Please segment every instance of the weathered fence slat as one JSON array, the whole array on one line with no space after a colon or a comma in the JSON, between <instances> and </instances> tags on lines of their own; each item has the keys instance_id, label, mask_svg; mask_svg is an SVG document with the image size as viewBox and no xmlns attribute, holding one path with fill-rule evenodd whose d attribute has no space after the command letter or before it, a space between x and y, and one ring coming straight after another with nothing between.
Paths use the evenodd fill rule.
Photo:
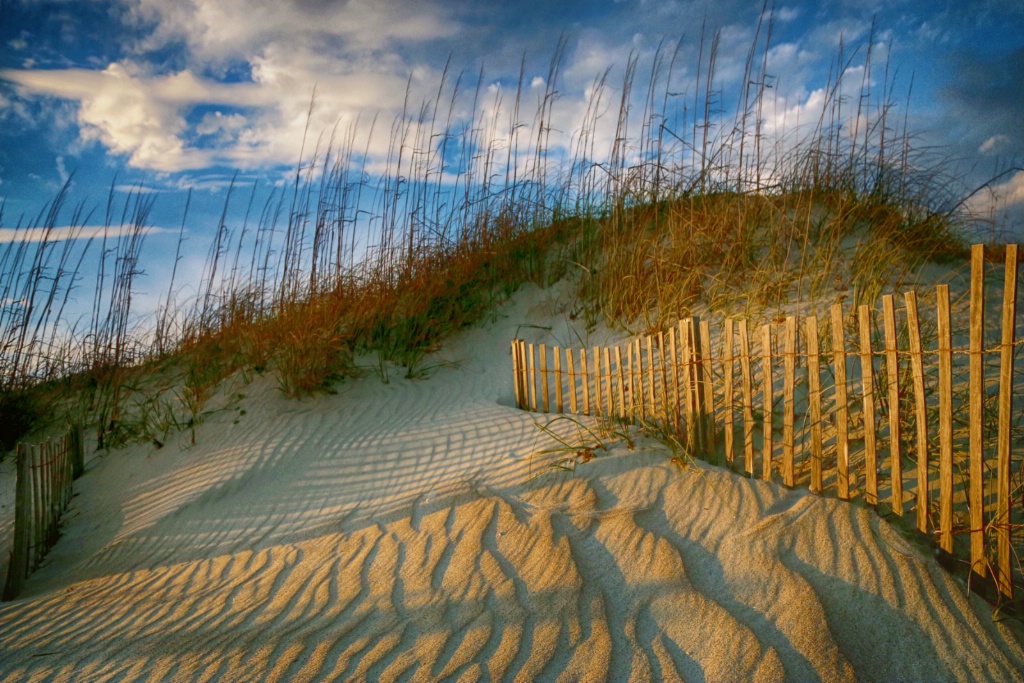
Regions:
<instances>
[{"instance_id":1,"label":"weathered fence slat","mask_svg":"<svg viewBox=\"0 0 1024 683\"><path fill-rule=\"evenodd\" d=\"M731 468L735 468L734 433L734 368L733 345L734 324L732 318L728 318L724 321L723 360L724 391L723 404L724 439L725 456L727 465Z\"/></svg>"},{"instance_id":2,"label":"weathered fence slat","mask_svg":"<svg viewBox=\"0 0 1024 683\"><path fill-rule=\"evenodd\" d=\"M669 395L668 380L668 368L670 360L668 356L665 337L663 331L659 331L658 336L658 347L660 354L660 380L662 407L661 415L665 425L671 422L670 412L671 408Z\"/></svg>"},{"instance_id":3,"label":"weathered fence slat","mask_svg":"<svg viewBox=\"0 0 1024 683\"><path fill-rule=\"evenodd\" d=\"M38 566L43 554L42 550L44 533L44 500L43 496L44 480L41 463L41 444L31 447L30 451L32 463L34 485L33 490L33 544L31 568L34 569Z\"/></svg>"},{"instance_id":4,"label":"weathered fence slat","mask_svg":"<svg viewBox=\"0 0 1024 683\"><path fill-rule=\"evenodd\" d=\"M1018 247L1014 243L1006 246L1000 358L999 411L997 445L997 507L996 512L997 558L997 583L1000 593L1010 600L1013 596L1013 591L1010 538L1011 534L1010 517L1011 436L1013 397L1013 359L1015 343L1015 325L1017 306Z\"/></svg>"},{"instance_id":5,"label":"weathered fence slat","mask_svg":"<svg viewBox=\"0 0 1024 683\"><path fill-rule=\"evenodd\" d=\"M865 452L865 499L868 505L875 506L878 502L878 479L876 429L874 401L874 363L871 340L871 313L868 305L861 305L858 310L858 317L860 337L860 351L862 382L862 398Z\"/></svg>"},{"instance_id":6,"label":"weathered fence slat","mask_svg":"<svg viewBox=\"0 0 1024 683\"><path fill-rule=\"evenodd\" d=\"M564 412L563 375L561 365L561 348L556 345L553 349L553 355L555 382L555 398L556 412L560 414Z\"/></svg>"},{"instance_id":7,"label":"weathered fence slat","mask_svg":"<svg viewBox=\"0 0 1024 683\"><path fill-rule=\"evenodd\" d=\"M888 394L888 414L891 492L891 505L894 513L900 517L903 513L903 484L901 436L899 366L894 297L886 294L883 298L883 322L885 334L886 371Z\"/></svg>"},{"instance_id":8,"label":"weathered fence slat","mask_svg":"<svg viewBox=\"0 0 1024 683\"><path fill-rule=\"evenodd\" d=\"M753 414L753 393L752 384L750 347L746 319L740 319L738 329L740 338L741 356L741 366L743 397L744 442L745 462L745 469L748 476L753 476L753 455L754 451L753 442L754 421Z\"/></svg>"},{"instance_id":9,"label":"weathered fence slat","mask_svg":"<svg viewBox=\"0 0 1024 683\"><path fill-rule=\"evenodd\" d=\"M970 321L969 344L969 477L970 484L969 499L971 551L971 567L977 576L984 577L986 573L986 565L984 549L984 499L983 486L984 478L983 455L983 398L985 390L983 360L982 356L984 319L984 245L973 245L971 256Z\"/></svg>"},{"instance_id":10,"label":"weathered fence slat","mask_svg":"<svg viewBox=\"0 0 1024 683\"><path fill-rule=\"evenodd\" d=\"M698 325L699 339L698 353L701 361L703 392L702 424L704 428L703 440L706 451L718 464L715 434L715 409L713 373L713 362L710 327L709 320L700 320Z\"/></svg>"},{"instance_id":11,"label":"weathered fence slat","mask_svg":"<svg viewBox=\"0 0 1024 683\"><path fill-rule=\"evenodd\" d=\"M833 344L833 356L835 379L835 409L837 474L838 496L841 500L849 500L850 494L849 422L845 340L844 329L844 316L841 303L835 303L831 309L831 321Z\"/></svg>"},{"instance_id":12,"label":"weathered fence slat","mask_svg":"<svg viewBox=\"0 0 1024 683\"><path fill-rule=\"evenodd\" d=\"M817 318L813 313L806 319L807 355L810 422L811 432L811 491L819 494L823 493L823 449L819 342Z\"/></svg>"},{"instance_id":13,"label":"weathered fence slat","mask_svg":"<svg viewBox=\"0 0 1024 683\"><path fill-rule=\"evenodd\" d=\"M615 346L615 360L618 380L619 414L620 419L627 420L628 416L626 409L626 389L624 381L622 358L620 346Z\"/></svg>"},{"instance_id":14,"label":"weathered fence slat","mask_svg":"<svg viewBox=\"0 0 1024 683\"><path fill-rule=\"evenodd\" d=\"M762 387L763 409L762 434L762 477L766 480L771 480L772 474L773 441L773 411L774 391L772 361L772 332L770 324L766 324L761 329L762 363Z\"/></svg>"},{"instance_id":15,"label":"weathered fence slat","mask_svg":"<svg viewBox=\"0 0 1024 683\"><path fill-rule=\"evenodd\" d=\"M655 374L655 363L652 336L648 335L646 338L647 364L648 378L648 399L650 407L651 419L654 420L657 413L657 406Z\"/></svg>"},{"instance_id":16,"label":"weathered fence slat","mask_svg":"<svg viewBox=\"0 0 1024 683\"><path fill-rule=\"evenodd\" d=\"M939 465L940 469L939 496L940 511L939 515L940 547L947 552L952 553L953 547L953 437L952 414L952 374L950 302L948 285L938 285L936 289L937 304L938 360L939 373L938 382L939 404Z\"/></svg>"},{"instance_id":17,"label":"weathered fence slat","mask_svg":"<svg viewBox=\"0 0 1024 683\"><path fill-rule=\"evenodd\" d=\"M637 405L636 409L641 423L646 422L646 416L644 382L644 368L641 347L641 340L637 338L633 346L633 350L635 354L634 372L635 371L633 380L634 386L634 395Z\"/></svg>"},{"instance_id":18,"label":"weathered fence slat","mask_svg":"<svg viewBox=\"0 0 1024 683\"><path fill-rule=\"evenodd\" d=\"M565 352L568 377L570 409L573 414L578 413L578 396L576 382L576 378L573 353L570 349L566 349Z\"/></svg>"},{"instance_id":19,"label":"weathered fence slat","mask_svg":"<svg viewBox=\"0 0 1024 683\"><path fill-rule=\"evenodd\" d=\"M692 369L694 420L692 430L698 451L703 459L708 459L710 451L707 423L708 409L706 398L705 383L706 377L704 363L705 350L700 337L700 319L695 316L687 320L688 345L690 350L690 357L689 361Z\"/></svg>"},{"instance_id":20,"label":"weathered fence slat","mask_svg":"<svg viewBox=\"0 0 1024 683\"><path fill-rule=\"evenodd\" d=\"M592 357L594 372L593 371L594 381L594 411L597 416L603 416L602 388L602 371L600 351L596 345L592 349Z\"/></svg>"},{"instance_id":21,"label":"weathered fence slat","mask_svg":"<svg viewBox=\"0 0 1024 683\"><path fill-rule=\"evenodd\" d=\"M511 341L511 352L513 364L513 384L515 405L518 409L522 409L523 405L521 397L519 376L520 374L520 363L518 353L518 340Z\"/></svg>"},{"instance_id":22,"label":"weathered fence slat","mask_svg":"<svg viewBox=\"0 0 1024 683\"><path fill-rule=\"evenodd\" d=\"M528 347L526 341L520 341L519 348L521 395L524 409L529 409L529 380L530 366L527 355Z\"/></svg>"},{"instance_id":23,"label":"weathered fence slat","mask_svg":"<svg viewBox=\"0 0 1024 683\"><path fill-rule=\"evenodd\" d=\"M677 326L674 326L669 329L668 341L669 347L670 367L669 380L671 387L673 409L672 412L672 425L675 432L679 433L681 428L680 417L679 364L680 366L679 351L679 347L677 343Z\"/></svg>"},{"instance_id":24,"label":"weathered fence slat","mask_svg":"<svg viewBox=\"0 0 1024 683\"><path fill-rule=\"evenodd\" d=\"M605 399L604 403L607 411L606 415L610 418L615 414L614 403L612 393L611 354L611 350L606 347L601 350L604 354L604 373L606 377L605 392Z\"/></svg>"},{"instance_id":25,"label":"weathered fence slat","mask_svg":"<svg viewBox=\"0 0 1024 683\"><path fill-rule=\"evenodd\" d=\"M528 344L527 364L529 379L530 402L531 410L537 411L537 391L535 359L535 354L534 343Z\"/></svg>"},{"instance_id":26,"label":"weathered fence slat","mask_svg":"<svg viewBox=\"0 0 1024 683\"><path fill-rule=\"evenodd\" d=\"M928 427L921 338L916 293L910 290L904 296L906 305L908 330L915 403L917 476L917 502L916 519L918 531L928 534L929 489L928 474Z\"/></svg>"},{"instance_id":27,"label":"weathered fence slat","mask_svg":"<svg viewBox=\"0 0 1024 683\"><path fill-rule=\"evenodd\" d=\"M76 479L84 473L84 450L82 433L83 429L81 425L73 425L69 434L69 447L71 455L72 465L72 479Z\"/></svg>"},{"instance_id":28,"label":"weathered fence slat","mask_svg":"<svg viewBox=\"0 0 1024 683\"><path fill-rule=\"evenodd\" d=\"M588 371L587 350L582 348L579 353L582 391L583 397L583 414L587 415L591 415L590 374Z\"/></svg>"},{"instance_id":29,"label":"weathered fence slat","mask_svg":"<svg viewBox=\"0 0 1024 683\"><path fill-rule=\"evenodd\" d=\"M795 387L796 354L797 336L797 321L794 316L790 316L785 319L783 356L784 362L784 402L783 425L783 452L782 475L784 485L791 488L794 486L794 457Z\"/></svg>"},{"instance_id":30,"label":"weathered fence slat","mask_svg":"<svg viewBox=\"0 0 1024 683\"><path fill-rule=\"evenodd\" d=\"M693 356L689 328L686 320L680 320L677 326L680 340L681 356L682 383L683 389L681 400L681 406L684 411L687 447L692 448L695 435L695 408L693 386L693 375L694 367L692 361Z\"/></svg>"},{"instance_id":31,"label":"weathered fence slat","mask_svg":"<svg viewBox=\"0 0 1024 683\"><path fill-rule=\"evenodd\" d=\"M547 366L547 350L546 345L542 343L539 347L541 382L541 389L542 395L541 404L542 412L549 413L549 380Z\"/></svg>"}]
</instances>

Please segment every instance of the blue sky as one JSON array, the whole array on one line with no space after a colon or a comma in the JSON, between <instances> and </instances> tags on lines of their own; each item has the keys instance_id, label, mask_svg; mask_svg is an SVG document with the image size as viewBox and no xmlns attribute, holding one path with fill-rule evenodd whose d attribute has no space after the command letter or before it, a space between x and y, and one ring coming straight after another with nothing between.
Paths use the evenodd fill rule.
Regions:
<instances>
[{"instance_id":1,"label":"blue sky","mask_svg":"<svg viewBox=\"0 0 1024 683\"><path fill-rule=\"evenodd\" d=\"M660 41L680 41L680 88L693 81L703 23L707 34L722 31L715 86L725 93L721 107L732 106L763 3L743 1L637 1L490 2L421 0L0 0L0 196L4 200L3 228L12 228L23 216L30 222L73 172L69 206L81 201L102 211L112 187L117 201L139 186L154 197L153 226L167 230L148 239L159 260L149 265L151 272L161 273L160 252L173 251L187 188L195 190L187 227L196 253L204 253L230 177L271 187L289 178L299 157L313 89L317 105L308 124L313 133L354 122L390 121L401 111L407 87L414 102L432 98L447 60L471 85L483 67L484 86L514 88L524 58L526 83L542 90L551 57L561 37L566 42L559 82L558 134L570 135L595 77L611 65L613 85L630 55L651 58ZM849 52L873 50L875 95L887 63L899 117L906 115L917 143L944 159L944 169L967 189L1024 162L1024 4L1016 0L838 0L815 2L777 2L767 70L772 78L772 118L786 114L787 125L812 106L827 82L841 39ZM1024 207L1024 173L1003 174L994 185L1008 206ZM370 157L382 162L387 136L367 147ZM1024 236L1024 226L1005 226Z\"/></svg>"}]
</instances>

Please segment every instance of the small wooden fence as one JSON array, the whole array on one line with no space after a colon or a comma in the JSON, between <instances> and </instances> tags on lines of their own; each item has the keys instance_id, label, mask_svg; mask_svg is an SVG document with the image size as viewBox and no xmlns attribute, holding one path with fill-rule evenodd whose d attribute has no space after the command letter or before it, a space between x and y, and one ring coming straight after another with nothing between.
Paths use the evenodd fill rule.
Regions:
<instances>
[{"instance_id":1,"label":"small wooden fence","mask_svg":"<svg viewBox=\"0 0 1024 683\"><path fill-rule=\"evenodd\" d=\"M761 348L754 354L746 320L725 319L713 340L710 322L692 318L667 331L617 347L570 350L512 341L514 385L517 407L536 411L603 416L670 430L695 455L767 480L776 475L786 487L803 486L847 500L858 496L869 506L885 505L902 518L905 505L913 505L916 529L937 536L939 548L955 557L967 558L976 576L991 579L1004 599L1013 598L1015 550L1020 551L1023 507L1010 505L1023 491L1019 426L1013 407L1015 373L1018 251L1014 244L1006 248L1000 329L986 338L984 323L984 248L979 244L972 248L969 321L965 348L954 348L949 285L937 286L935 327L922 325L916 293L904 294L903 324L897 325L897 303L892 295L883 296L881 313L863 304L848 318L838 302L821 324L816 314L762 326L752 340ZM847 326L859 340L852 352L846 347ZM937 357L937 363L925 365L925 356ZM929 347L923 348L922 327Z\"/></svg>"},{"instance_id":2,"label":"small wooden fence","mask_svg":"<svg viewBox=\"0 0 1024 683\"><path fill-rule=\"evenodd\" d=\"M58 538L60 517L70 501L73 480L80 476L84 468L84 456L81 427L69 427L68 432L58 440L50 440L38 445L19 444L17 448L14 539L6 582L3 591L2 600L13 600L20 592L27 577L39 564Z\"/></svg>"}]
</instances>

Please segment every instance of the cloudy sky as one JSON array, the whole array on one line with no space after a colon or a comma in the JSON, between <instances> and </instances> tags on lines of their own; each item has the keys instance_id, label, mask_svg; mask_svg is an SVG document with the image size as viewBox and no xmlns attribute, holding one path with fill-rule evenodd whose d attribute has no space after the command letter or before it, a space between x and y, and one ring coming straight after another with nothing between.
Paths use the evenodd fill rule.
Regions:
<instances>
[{"instance_id":1,"label":"cloudy sky","mask_svg":"<svg viewBox=\"0 0 1024 683\"><path fill-rule=\"evenodd\" d=\"M5 204L1 227L13 227L23 215L31 220L72 173L71 201L103 205L112 186L115 195L137 186L154 196L154 228L180 223L185 188L195 188L192 232L217 211L227 182L237 171L240 183L281 183L298 162L307 126L314 132L371 120L392 121L408 97L416 102L431 98L450 59L449 80L462 73L464 91L472 91L482 70L484 87L514 89L523 64L526 90L544 90L552 53L565 41L557 92L564 112L559 129L572 128L571 112L581 113L593 80L610 65L612 84L631 55L649 59L663 40L679 46L679 89L692 82L702 35L721 31L716 78L724 109L733 106L763 4L744 0L566 0L560 2L437 0L0 0L0 194ZM873 49L875 97L886 65L899 117L906 116L920 144L948 158L948 171L969 187L1013 166L1024 166L1024 4L1017 0L780 0L776 5L767 65L775 116L810 110L827 83L841 40L849 54ZM1008 172L997 183L1007 201L1024 205L1024 175ZM386 153L386 137L366 148L370 155ZM312 117L308 116L313 90L317 97Z\"/></svg>"}]
</instances>

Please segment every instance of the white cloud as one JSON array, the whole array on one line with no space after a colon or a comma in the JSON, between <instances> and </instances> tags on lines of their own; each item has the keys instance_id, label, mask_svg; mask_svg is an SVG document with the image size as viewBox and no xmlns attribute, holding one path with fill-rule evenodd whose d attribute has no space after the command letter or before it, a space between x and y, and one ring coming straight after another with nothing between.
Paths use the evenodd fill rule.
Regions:
<instances>
[{"instance_id":1,"label":"white cloud","mask_svg":"<svg viewBox=\"0 0 1024 683\"><path fill-rule=\"evenodd\" d=\"M114 63L102 71L79 69L22 71L18 70L0 70L0 77L13 82L23 91L78 101L77 119L82 140L100 142L113 153L128 155L131 166L162 171L177 171L208 166L217 157L213 152L188 147L182 138L188 129L183 113L198 103L221 103L236 106L251 106L270 102L271 94L251 84L224 84L198 78L188 71L162 76L148 76L132 63Z\"/></svg>"},{"instance_id":2,"label":"white cloud","mask_svg":"<svg viewBox=\"0 0 1024 683\"><path fill-rule=\"evenodd\" d=\"M449 36L460 28L438 8L425 4L364 0L336 3L295 0L274 3L267 0L125 0L128 20L144 30L134 50L152 50L184 42L188 68L172 74L153 74L128 58L99 70L2 70L0 78L13 82L22 96L50 96L78 103L76 116L81 141L100 143L113 154L126 156L129 167L175 173L221 164L249 168L297 163L307 130L314 139L305 141L307 154L321 131L342 130L360 120L361 135L367 133L375 112L383 125L369 151L373 155L387 152L387 128L407 99L412 109L433 95L441 76L432 69L408 63L389 47ZM225 84L201 75L244 64L252 80ZM203 115L198 122L189 115L197 106L218 107L226 107ZM315 89L317 102L310 119L309 104Z\"/></svg>"},{"instance_id":3,"label":"white cloud","mask_svg":"<svg viewBox=\"0 0 1024 683\"><path fill-rule=\"evenodd\" d=\"M1010 179L1003 183L992 188L994 194L1002 205L1006 207L1024 205L1024 171L1017 171Z\"/></svg>"},{"instance_id":4,"label":"white cloud","mask_svg":"<svg viewBox=\"0 0 1024 683\"><path fill-rule=\"evenodd\" d=\"M56 168L62 185L66 184L70 177L70 175L66 169L64 156L58 155L56 158Z\"/></svg>"},{"instance_id":5,"label":"white cloud","mask_svg":"<svg viewBox=\"0 0 1024 683\"><path fill-rule=\"evenodd\" d=\"M69 240L101 238L106 234L107 239L116 239L121 236L129 234L136 229L131 224L122 226L60 226L49 228L0 229L0 244L15 242L53 242ZM154 234L172 232L166 229L157 227L145 227L140 230L140 234Z\"/></svg>"},{"instance_id":6,"label":"white cloud","mask_svg":"<svg viewBox=\"0 0 1024 683\"><path fill-rule=\"evenodd\" d=\"M1006 148L1010 142L1010 138L1004 134L998 134L989 138L982 143L978 150L982 154L995 154Z\"/></svg>"},{"instance_id":7,"label":"white cloud","mask_svg":"<svg viewBox=\"0 0 1024 683\"><path fill-rule=\"evenodd\" d=\"M219 133L229 133L240 130L246 126L247 118L240 114L229 114L225 115L223 112L218 111L205 114L202 120L196 128L196 132L200 135L213 135Z\"/></svg>"},{"instance_id":8,"label":"white cloud","mask_svg":"<svg viewBox=\"0 0 1024 683\"><path fill-rule=\"evenodd\" d=\"M182 40L195 58L204 62L245 58L258 53L267 45L292 46L332 44L336 53L340 50L350 54L362 51L377 51L396 42L422 41L456 35L461 26L433 3L417 3L392 0L350 0L346 2L323 2L319 0L123 0L126 6L128 20L140 26L153 29L136 46L141 50L157 49Z\"/></svg>"},{"instance_id":9,"label":"white cloud","mask_svg":"<svg viewBox=\"0 0 1024 683\"><path fill-rule=\"evenodd\" d=\"M801 12L799 8L783 6L777 9L775 16L778 21L785 23L792 21L800 16Z\"/></svg>"},{"instance_id":10,"label":"white cloud","mask_svg":"<svg viewBox=\"0 0 1024 683\"><path fill-rule=\"evenodd\" d=\"M115 191L123 193L140 194L152 194L161 192L161 190L140 185L117 185L113 187Z\"/></svg>"},{"instance_id":11,"label":"white cloud","mask_svg":"<svg viewBox=\"0 0 1024 683\"><path fill-rule=\"evenodd\" d=\"M451 16L448 3L417 3L400 0L121 0L128 20L141 36L126 49L140 61L146 51L185 46L184 68L176 73L152 73L129 58L100 70L6 70L0 76L16 83L20 94L62 98L77 104L75 115L82 140L100 143L113 153L126 156L130 166L164 172L188 171L222 164L247 169L296 164L302 151L308 157L321 133L347 139L352 128L356 149L369 151L368 172L384 171L389 146L395 141L392 123L408 100L410 117L416 119L422 102L432 106L441 77L440 72L416 60L420 44L457 35L462 28ZM623 67L632 56L639 56L630 137L638 135L649 66L659 42L654 35L582 28L567 55L557 83L557 102L548 134L553 152L573 147L587 115L599 117L588 131L587 147L597 157L607 154L614 144ZM817 25L810 40L773 46L767 70L789 82L772 81L777 113L766 105L767 127L817 120L824 93L810 90L811 72L818 71L843 30L849 44L870 25L831 23ZM532 109L549 84L535 72L526 74L519 122L510 121L514 90L489 92L471 113L473 65L459 64L472 72L462 82L462 99L453 105L452 132L475 115L484 129L477 140L499 152L518 142L521 150L538 132ZM743 75L746 52L754 36L753 25L724 25L713 88L728 100L715 103L715 109L731 110ZM675 65L671 90L693 98L698 42L686 41ZM430 130L411 124L400 131L409 142L432 147ZM213 79L225 73L245 74L246 82L222 83ZM594 78L614 66L605 88L596 91ZM785 23L796 16L784 7L776 18ZM601 112L592 111L588 102L600 93ZM667 60L675 46L666 42L662 55ZM375 116L374 138L364 148ZM310 116L310 98L315 89L317 100ZM846 74L849 81L859 86L859 75ZM495 76L507 85L508 71ZM442 95L442 117L449 95Z\"/></svg>"},{"instance_id":12,"label":"white cloud","mask_svg":"<svg viewBox=\"0 0 1024 683\"><path fill-rule=\"evenodd\" d=\"M990 185L973 195L967 200L966 207L974 216L983 217L986 222L996 225L1008 224L1012 226L1011 231L1017 235L1013 238L1019 240L1024 238L1021 232L1021 220L1024 216L1024 171L1015 171L1006 181Z\"/></svg>"}]
</instances>

